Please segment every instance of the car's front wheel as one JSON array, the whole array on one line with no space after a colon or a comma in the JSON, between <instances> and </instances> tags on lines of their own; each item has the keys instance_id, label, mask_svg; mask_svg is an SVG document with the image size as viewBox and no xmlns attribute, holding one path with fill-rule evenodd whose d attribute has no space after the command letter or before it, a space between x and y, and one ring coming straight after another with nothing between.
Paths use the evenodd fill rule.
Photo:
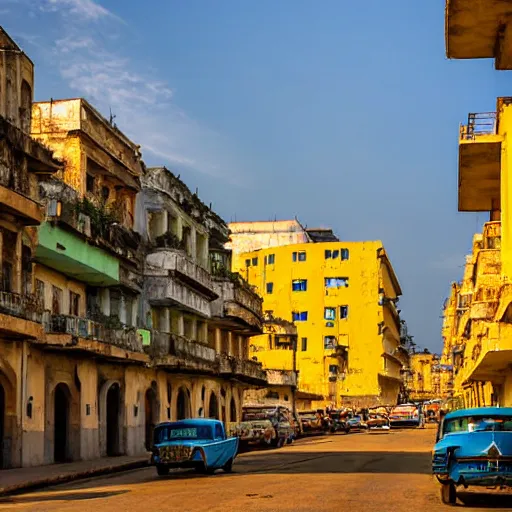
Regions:
<instances>
[{"instance_id":1,"label":"car's front wheel","mask_svg":"<svg viewBox=\"0 0 512 512\"><path fill-rule=\"evenodd\" d=\"M447 483L441 485L441 500L443 504L450 505L455 505L456 501L456 489L454 483Z\"/></svg>"},{"instance_id":2,"label":"car's front wheel","mask_svg":"<svg viewBox=\"0 0 512 512\"><path fill-rule=\"evenodd\" d=\"M224 472L229 473L233 472L232 471L233 459L230 459L222 468Z\"/></svg>"},{"instance_id":3,"label":"car's front wheel","mask_svg":"<svg viewBox=\"0 0 512 512\"><path fill-rule=\"evenodd\" d=\"M157 474L160 476L165 476L169 474L169 467L164 465L159 464L156 466L157 472Z\"/></svg>"}]
</instances>

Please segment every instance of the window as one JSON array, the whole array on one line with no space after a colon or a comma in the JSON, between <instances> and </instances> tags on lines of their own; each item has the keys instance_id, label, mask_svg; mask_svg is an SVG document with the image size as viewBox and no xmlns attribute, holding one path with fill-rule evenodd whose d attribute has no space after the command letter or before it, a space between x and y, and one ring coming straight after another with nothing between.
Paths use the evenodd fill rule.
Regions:
<instances>
[{"instance_id":1,"label":"window","mask_svg":"<svg viewBox=\"0 0 512 512\"><path fill-rule=\"evenodd\" d=\"M340 253L339 254L339 250L333 250L332 255L332 259L336 259L338 258Z\"/></svg>"},{"instance_id":2,"label":"window","mask_svg":"<svg viewBox=\"0 0 512 512\"><path fill-rule=\"evenodd\" d=\"M95 191L95 177L92 175L87 173L86 178L86 191L89 192L94 193Z\"/></svg>"},{"instance_id":3,"label":"window","mask_svg":"<svg viewBox=\"0 0 512 512\"><path fill-rule=\"evenodd\" d=\"M332 257L332 251L330 250L325 250L324 256L325 254L325 259L331 259Z\"/></svg>"},{"instance_id":4,"label":"window","mask_svg":"<svg viewBox=\"0 0 512 512\"><path fill-rule=\"evenodd\" d=\"M69 314L75 316L79 316L79 310L80 298L79 294L78 294L71 291L69 293Z\"/></svg>"},{"instance_id":5,"label":"window","mask_svg":"<svg viewBox=\"0 0 512 512\"><path fill-rule=\"evenodd\" d=\"M62 289L59 288L53 285L52 288L52 314L57 315L61 314L62 310Z\"/></svg>"},{"instance_id":6,"label":"window","mask_svg":"<svg viewBox=\"0 0 512 512\"><path fill-rule=\"evenodd\" d=\"M45 302L45 284L42 280L36 279L35 284L35 291L36 299L38 303L42 307L44 308Z\"/></svg>"},{"instance_id":7,"label":"window","mask_svg":"<svg viewBox=\"0 0 512 512\"><path fill-rule=\"evenodd\" d=\"M101 190L101 195L104 202L105 202L108 200L110 193L109 187L103 186Z\"/></svg>"},{"instance_id":8,"label":"window","mask_svg":"<svg viewBox=\"0 0 512 512\"><path fill-rule=\"evenodd\" d=\"M273 292L273 282L269 282L267 283L266 284L266 290L267 294L272 294Z\"/></svg>"},{"instance_id":9,"label":"window","mask_svg":"<svg viewBox=\"0 0 512 512\"><path fill-rule=\"evenodd\" d=\"M245 262L245 266L248 267L250 266L251 261L250 259L246 259Z\"/></svg>"},{"instance_id":10,"label":"window","mask_svg":"<svg viewBox=\"0 0 512 512\"><path fill-rule=\"evenodd\" d=\"M338 366L336 365L329 365L329 373L335 375L337 375L338 371Z\"/></svg>"},{"instance_id":11,"label":"window","mask_svg":"<svg viewBox=\"0 0 512 512\"><path fill-rule=\"evenodd\" d=\"M254 257L253 259L252 257L252 266L257 266L258 264L258 257Z\"/></svg>"},{"instance_id":12,"label":"window","mask_svg":"<svg viewBox=\"0 0 512 512\"><path fill-rule=\"evenodd\" d=\"M308 312L306 311L304 312L293 312L293 321L307 321L308 317Z\"/></svg>"},{"instance_id":13,"label":"window","mask_svg":"<svg viewBox=\"0 0 512 512\"><path fill-rule=\"evenodd\" d=\"M345 248L342 248L341 251L341 260L348 260L349 258L349 250Z\"/></svg>"},{"instance_id":14,"label":"window","mask_svg":"<svg viewBox=\"0 0 512 512\"><path fill-rule=\"evenodd\" d=\"M335 320L336 318L336 309L332 307L325 307L324 310L324 319L329 320Z\"/></svg>"},{"instance_id":15,"label":"window","mask_svg":"<svg viewBox=\"0 0 512 512\"><path fill-rule=\"evenodd\" d=\"M302 337L301 340L301 350L303 351L307 351L307 343L308 339L306 337Z\"/></svg>"},{"instance_id":16,"label":"window","mask_svg":"<svg viewBox=\"0 0 512 512\"><path fill-rule=\"evenodd\" d=\"M216 424L215 427L215 438L220 439L224 438L223 437L223 430L221 425L220 424Z\"/></svg>"},{"instance_id":17,"label":"window","mask_svg":"<svg viewBox=\"0 0 512 512\"><path fill-rule=\"evenodd\" d=\"M298 280L293 280L292 283L292 291L307 291L307 280L300 279Z\"/></svg>"},{"instance_id":18,"label":"window","mask_svg":"<svg viewBox=\"0 0 512 512\"><path fill-rule=\"evenodd\" d=\"M344 306L340 306L340 319L344 319L348 318L348 305L342 305Z\"/></svg>"},{"instance_id":19,"label":"window","mask_svg":"<svg viewBox=\"0 0 512 512\"><path fill-rule=\"evenodd\" d=\"M268 256L268 263L269 265L274 264L275 264L275 254L271 254L269 255Z\"/></svg>"},{"instance_id":20,"label":"window","mask_svg":"<svg viewBox=\"0 0 512 512\"><path fill-rule=\"evenodd\" d=\"M324 349L327 350L334 350L336 347L336 337L334 336L325 336L324 339Z\"/></svg>"},{"instance_id":21,"label":"window","mask_svg":"<svg viewBox=\"0 0 512 512\"><path fill-rule=\"evenodd\" d=\"M284 397L284 401L289 401L289 396L285 394Z\"/></svg>"},{"instance_id":22,"label":"window","mask_svg":"<svg viewBox=\"0 0 512 512\"><path fill-rule=\"evenodd\" d=\"M292 255L292 261L295 262L299 261L300 262L306 261L306 252L304 251L301 251L297 252L293 252Z\"/></svg>"},{"instance_id":23,"label":"window","mask_svg":"<svg viewBox=\"0 0 512 512\"><path fill-rule=\"evenodd\" d=\"M328 288L337 288L348 287L348 277L335 277L333 278L325 278L325 287Z\"/></svg>"}]
</instances>

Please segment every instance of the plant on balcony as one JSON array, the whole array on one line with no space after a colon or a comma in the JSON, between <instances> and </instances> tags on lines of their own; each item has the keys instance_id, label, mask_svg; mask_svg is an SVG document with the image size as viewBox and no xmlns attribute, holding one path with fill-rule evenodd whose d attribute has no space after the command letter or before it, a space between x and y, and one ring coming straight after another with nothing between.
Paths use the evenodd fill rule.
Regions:
<instances>
[{"instance_id":1,"label":"plant on balcony","mask_svg":"<svg viewBox=\"0 0 512 512\"><path fill-rule=\"evenodd\" d=\"M81 214L88 216L90 218L91 226L91 230L93 237L97 237L105 239L108 238L109 229L111 225L119 221L115 208L112 207L103 202L96 204L88 198L86 197L77 200L74 206L74 211L76 215Z\"/></svg>"},{"instance_id":2,"label":"plant on balcony","mask_svg":"<svg viewBox=\"0 0 512 512\"><path fill-rule=\"evenodd\" d=\"M176 235L171 232L167 232L162 235L156 237L154 245L159 248L165 248L182 250L186 250L185 241L179 239Z\"/></svg>"}]
</instances>

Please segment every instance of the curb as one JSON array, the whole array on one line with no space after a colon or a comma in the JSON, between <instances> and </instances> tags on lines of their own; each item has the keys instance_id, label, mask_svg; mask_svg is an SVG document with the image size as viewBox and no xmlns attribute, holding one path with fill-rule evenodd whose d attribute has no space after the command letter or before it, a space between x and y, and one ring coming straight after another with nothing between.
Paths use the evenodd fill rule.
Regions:
<instances>
[{"instance_id":1,"label":"curb","mask_svg":"<svg viewBox=\"0 0 512 512\"><path fill-rule=\"evenodd\" d=\"M34 481L26 482L5 487L0 487L0 497L16 494L27 491L31 491L50 486L85 479L92 477L121 472L150 466L149 460L145 459L144 460L134 461L121 464L89 469L85 471L78 471L74 473L59 475L46 478L42 478Z\"/></svg>"}]
</instances>

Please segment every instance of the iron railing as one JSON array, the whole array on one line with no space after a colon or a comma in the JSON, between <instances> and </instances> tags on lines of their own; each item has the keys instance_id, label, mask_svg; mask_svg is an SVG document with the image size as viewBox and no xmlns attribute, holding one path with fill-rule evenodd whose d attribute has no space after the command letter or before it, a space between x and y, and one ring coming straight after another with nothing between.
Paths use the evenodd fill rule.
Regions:
<instances>
[{"instance_id":1,"label":"iron railing","mask_svg":"<svg viewBox=\"0 0 512 512\"><path fill-rule=\"evenodd\" d=\"M480 135L488 135L496 134L497 120L497 116L496 112L486 112L482 113L472 113L468 114L468 120L467 125L461 125L460 130L460 138L464 140L475 140Z\"/></svg>"},{"instance_id":2,"label":"iron railing","mask_svg":"<svg viewBox=\"0 0 512 512\"><path fill-rule=\"evenodd\" d=\"M24 295L11 292L1 291L0 294L0 313L9 315L40 323L42 321L43 311L40 303L37 299L35 295Z\"/></svg>"}]
</instances>

